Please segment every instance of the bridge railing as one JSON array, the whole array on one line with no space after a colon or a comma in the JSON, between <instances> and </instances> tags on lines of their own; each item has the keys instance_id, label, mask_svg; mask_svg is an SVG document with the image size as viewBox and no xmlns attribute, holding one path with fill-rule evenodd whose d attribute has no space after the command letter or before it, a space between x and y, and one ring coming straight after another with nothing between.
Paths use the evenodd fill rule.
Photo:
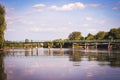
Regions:
<instances>
[{"instance_id":1,"label":"bridge railing","mask_svg":"<svg viewBox=\"0 0 120 80\"><path fill-rule=\"evenodd\" d=\"M66 42L120 42L120 40L65 40L67 41L63 41Z\"/></svg>"},{"instance_id":2,"label":"bridge railing","mask_svg":"<svg viewBox=\"0 0 120 80\"><path fill-rule=\"evenodd\" d=\"M54 41L50 40L46 41L32 41L33 43L36 42L36 43L39 42L43 43L47 42L45 43L50 42L55 42L62 43L60 42L69 43L75 43L82 42L80 43L89 42L87 43L92 42L109 42L120 43L120 39L116 39L118 40L66 40ZM24 43L26 41L6 41L7 44L7 42L10 43ZM29 41L28 43L30 43Z\"/></svg>"}]
</instances>

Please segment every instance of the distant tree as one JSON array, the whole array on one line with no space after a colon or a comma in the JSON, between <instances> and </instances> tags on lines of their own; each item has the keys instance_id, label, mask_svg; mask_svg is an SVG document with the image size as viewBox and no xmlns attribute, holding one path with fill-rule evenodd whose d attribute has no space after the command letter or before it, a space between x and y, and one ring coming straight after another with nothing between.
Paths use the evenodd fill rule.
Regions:
<instances>
[{"instance_id":1,"label":"distant tree","mask_svg":"<svg viewBox=\"0 0 120 80\"><path fill-rule=\"evenodd\" d=\"M105 39L120 39L120 28L114 28L110 29L110 30L105 37Z\"/></svg>"},{"instance_id":2,"label":"distant tree","mask_svg":"<svg viewBox=\"0 0 120 80\"><path fill-rule=\"evenodd\" d=\"M0 3L0 48L2 48L4 44L4 40L5 42L4 37L4 31L6 30L6 26L5 15L5 10L4 5L3 7Z\"/></svg>"},{"instance_id":3,"label":"distant tree","mask_svg":"<svg viewBox=\"0 0 120 80\"><path fill-rule=\"evenodd\" d=\"M81 36L81 32L79 32L75 31L75 32L70 33L68 37L70 41L71 40L79 40L83 39L82 34Z\"/></svg>"},{"instance_id":4,"label":"distant tree","mask_svg":"<svg viewBox=\"0 0 120 80\"><path fill-rule=\"evenodd\" d=\"M29 42L29 39L25 39L25 42Z\"/></svg>"},{"instance_id":5,"label":"distant tree","mask_svg":"<svg viewBox=\"0 0 120 80\"><path fill-rule=\"evenodd\" d=\"M64 45L64 43L62 39L58 39L54 40L54 47L59 47L63 45Z\"/></svg>"},{"instance_id":6,"label":"distant tree","mask_svg":"<svg viewBox=\"0 0 120 80\"><path fill-rule=\"evenodd\" d=\"M85 39L88 40L94 40L95 38L95 36L90 33L89 33Z\"/></svg>"},{"instance_id":7,"label":"distant tree","mask_svg":"<svg viewBox=\"0 0 120 80\"><path fill-rule=\"evenodd\" d=\"M110 36L112 36L114 40L115 39L120 39L120 28L114 28L110 30L109 35Z\"/></svg>"},{"instance_id":8,"label":"distant tree","mask_svg":"<svg viewBox=\"0 0 120 80\"><path fill-rule=\"evenodd\" d=\"M97 40L101 40L104 39L107 33L103 31L101 31L97 33L95 37L96 37Z\"/></svg>"}]
</instances>

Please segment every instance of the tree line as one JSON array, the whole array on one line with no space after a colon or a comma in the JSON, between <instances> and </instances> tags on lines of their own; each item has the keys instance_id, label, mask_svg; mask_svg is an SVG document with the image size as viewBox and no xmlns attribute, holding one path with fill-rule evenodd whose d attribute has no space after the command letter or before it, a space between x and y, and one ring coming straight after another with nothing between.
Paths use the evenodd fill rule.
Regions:
<instances>
[{"instance_id":1,"label":"tree line","mask_svg":"<svg viewBox=\"0 0 120 80\"><path fill-rule=\"evenodd\" d=\"M81 34L81 32L76 31L69 34L68 39L71 40L109 40L120 39L120 28L111 28L113 29L109 29L111 30L107 32L103 31L100 31L96 34L94 35L90 33L85 37L84 38Z\"/></svg>"},{"instance_id":2,"label":"tree line","mask_svg":"<svg viewBox=\"0 0 120 80\"><path fill-rule=\"evenodd\" d=\"M120 38L120 28L114 28L110 29L108 32L102 31L100 31L94 35L90 33L85 37L82 36L81 32L77 31L75 31L69 34L68 37L69 38L63 39L56 39L50 42L49 41L49 45L47 42L42 45L40 43L39 45L35 43L33 43L34 41L33 40L25 39L24 43L25 42L26 43L30 42L32 45L25 46L21 43L14 44L14 47L24 47L29 48L38 46L36 47L42 47L42 46L46 48L48 48L48 46L52 48L58 48L62 47L67 48L71 48L72 47L72 43L64 43L64 40L117 40L115 39L119 40ZM75 47L77 48L81 48L83 47L79 46L79 43L76 43ZM105 48L106 47L107 49L107 45L101 45L103 46L99 46L97 47ZM12 47L12 45L10 44L6 44L8 45L4 45L7 46ZM119 46L115 46L112 48L119 48ZM7 40L6 42L8 42ZM94 47L93 45L92 47Z\"/></svg>"}]
</instances>

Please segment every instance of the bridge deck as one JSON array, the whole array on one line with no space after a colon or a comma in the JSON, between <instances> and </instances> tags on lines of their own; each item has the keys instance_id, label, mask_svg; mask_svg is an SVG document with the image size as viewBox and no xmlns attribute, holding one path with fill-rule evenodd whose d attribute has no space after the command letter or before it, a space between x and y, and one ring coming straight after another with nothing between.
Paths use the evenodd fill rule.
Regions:
<instances>
[{"instance_id":1,"label":"bridge deck","mask_svg":"<svg viewBox=\"0 0 120 80\"><path fill-rule=\"evenodd\" d=\"M56 42L61 43L59 42L68 43L86 43L84 42L91 43L106 43L110 42L113 43L120 43L120 39L118 40L68 40L54 41L34 41L31 43L45 43ZM32 42L19 41L8 41L6 42L4 43L30 43Z\"/></svg>"}]
</instances>

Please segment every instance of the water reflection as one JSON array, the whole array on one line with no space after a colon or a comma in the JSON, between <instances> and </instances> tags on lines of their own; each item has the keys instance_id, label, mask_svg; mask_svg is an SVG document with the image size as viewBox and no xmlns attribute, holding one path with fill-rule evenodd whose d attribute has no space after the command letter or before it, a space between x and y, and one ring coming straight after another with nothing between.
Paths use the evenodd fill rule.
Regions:
<instances>
[{"instance_id":1,"label":"water reflection","mask_svg":"<svg viewBox=\"0 0 120 80\"><path fill-rule=\"evenodd\" d=\"M8 80L119 80L120 78L120 54L118 50L118 52L110 51L111 52L105 51L91 51L85 51L77 49L56 49L50 48L52 49L42 48L33 48L29 49L15 49L13 50L11 49L4 53L5 56L0 56L0 69L2 69L1 72L0 77L1 79L0 80L7 80L8 77ZM1 77L1 75L5 78ZM5 73L6 71L7 75ZM104 77L101 77L102 76Z\"/></svg>"},{"instance_id":2,"label":"water reflection","mask_svg":"<svg viewBox=\"0 0 120 80\"><path fill-rule=\"evenodd\" d=\"M92 61L99 61L100 63L99 65L103 66L104 65L109 65L113 67L120 67L120 53L118 52L116 53L113 51L114 52L110 51L112 52L108 51L110 52L106 51L107 52L103 51L95 52L84 51L84 52L80 50L64 49L49 49L45 48L47 49L41 48L33 48L35 49L31 48L33 49L18 49L14 50L16 49L13 50L11 49L6 52L6 56L64 56L62 57L67 56L69 57L69 61L78 62L85 61L83 60ZM107 63L107 64L105 63L106 61Z\"/></svg>"},{"instance_id":3,"label":"water reflection","mask_svg":"<svg viewBox=\"0 0 120 80\"><path fill-rule=\"evenodd\" d=\"M4 58L4 53L0 53L0 80L7 80L7 76L4 69L4 60L3 56Z\"/></svg>"}]
</instances>

